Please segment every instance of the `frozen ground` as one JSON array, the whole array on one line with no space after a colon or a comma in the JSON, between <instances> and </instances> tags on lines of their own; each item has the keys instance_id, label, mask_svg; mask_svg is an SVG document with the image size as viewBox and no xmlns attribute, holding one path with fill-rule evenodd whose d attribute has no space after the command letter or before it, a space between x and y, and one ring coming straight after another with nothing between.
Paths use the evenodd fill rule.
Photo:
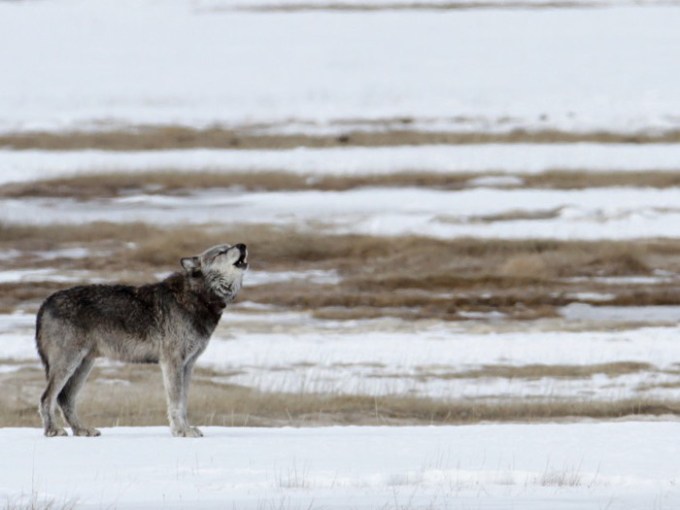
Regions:
<instances>
[{"instance_id":1,"label":"frozen ground","mask_svg":"<svg viewBox=\"0 0 680 510\"><path fill-rule=\"evenodd\" d=\"M599 9L486 10L326 13L251 13L205 9L187 0L164 2L66 0L62 2L0 2L0 69L11 69L0 82L1 131L34 129L91 128L146 123L202 125L304 120L324 125L341 119L449 118L452 129L474 130L509 129L513 127L629 131L676 128L680 126L680 76L677 71L677 56L680 49L680 9L675 6L630 6Z\"/></svg>"},{"instance_id":2,"label":"frozen ground","mask_svg":"<svg viewBox=\"0 0 680 510\"><path fill-rule=\"evenodd\" d=\"M0 472L0 496L11 502L47 501L76 503L76 508L105 508L148 509L156 508L249 509L407 509L444 508L458 509L589 510L676 509L680 504L680 473L678 469L680 425L676 421L521 425L512 424L447 427L271 429L204 428L204 439L173 439L165 427L104 429L102 438L43 438L39 429L0 429L0 451L4 452Z\"/></svg>"}]
</instances>

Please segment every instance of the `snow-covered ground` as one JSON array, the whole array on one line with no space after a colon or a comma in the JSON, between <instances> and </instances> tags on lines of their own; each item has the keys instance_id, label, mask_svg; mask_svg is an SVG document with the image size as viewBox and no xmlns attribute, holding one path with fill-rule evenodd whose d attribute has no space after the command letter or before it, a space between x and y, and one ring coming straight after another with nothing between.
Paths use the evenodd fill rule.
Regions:
<instances>
[{"instance_id":1,"label":"snow-covered ground","mask_svg":"<svg viewBox=\"0 0 680 510\"><path fill-rule=\"evenodd\" d=\"M208 10L189 0L162 2L127 0L68 0L57 2L0 2L0 68L5 71L0 82L1 130L79 128L152 123L196 125L306 120L325 124L339 119L452 118L452 128L482 130L518 127L627 131L676 128L680 125L680 76L677 71L677 56L680 52L680 9L675 6L629 6L601 9L479 10L380 12L251 13L229 10Z\"/></svg>"},{"instance_id":2,"label":"snow-covered ground","mask_svg":"<svg viewBox=\"0 0 680 510\"><path fill-rule=\"evenodd\" d=\"M322 227L326 232L367 234L380 236L417 235L445 238L468 237L518 239L527 238L569 239L630 239L676 237L680 235L680 188L594 188L582 190L500 189L482 187L462 190L440 190L413 188L364 188L345 191L247 192L237 189L201 191L177 196L134 194L121 197L85 201L59 198L3 199L3 221L13 223L47 224L101 221L118 222L146 222L166 225L182 223L196 224L215 223L271 224L301 229Z\"/></svg>"},{"instance_id":3,"label":"snow-covered ground","mask_svg":"<svg viewBox=\"0 0 680 510\"><path fill-rule=\"evenodd\" d=\"M308 314L243 309L228 313L198 364L226 375L215 375L215 382L241 385L266 391L306 394L312 393L422 396L457 400L482 398L604 401L634 398L680 399L680 375L678 371L680 329L677 325L680 314L678 307L664 307L660 310L605 308L600 318L596 308L565 313L570 327L581 324L579 331L568 331L556 320L533 323L505 324L501 317L449 324L426 321L412 322L393 319L339 322L313 319ZM3 358L33 364L38 363L33 337L34 315L17 313L0 317L0 342ZM604 367L591 374L550 373L551 367L590 367L596 365ZM536 375L508 377L507 367L525 368L530 366L546 366L546 370L536 369ZM608 373L607 365L638 363L639 368L629 371ZM611 325L613 331L596 331L594 326Z\"/></svg>"},{"instance_id":4,"label":"snow-covered ground","mask_svg":"<svg viewBox=\"0 0 680 510\"><path fill-rule=\"evenodd\" d=\"M680 128L680 9L675 2L596 1L597 8L517 8L517 4L553 4L552 0L490 1L490 9L421 9L446 0L373 0L370 5L411 9L273 12L240 7L355 4L360 1L206 0L46 0L38 2L0 2L0 132L133 129L138 125L225 126L256 134L337 134L349 131L504 132L512 129L659 133ZM680 507L680 424L669 418L652 421L404 428L205 429L203 440L173 440L166 428L105 429L103 438L44 439L38 429L0 429L0 506L27 508L75 503L77 508L429 509L674 509ZM680 144L586 144L572 143L267 150L49 151L0 149L0 184L79 174L172 170L231 172L280 171L311 176L385 174L404 172L470 173L464 190L408 188L246 193L238 189L196 191L178 196L148 195L136 189L122 197L78 201L64 198L0 199L1 223L78 223L98 220L160 223L251 222L381 235L419 234L439 237L621 239L680 236L680 188L594 188L579 190L521 189L527 175L550 171L609 172L680 171ZM274 391L409 395L484 402L520 400L598 402L680 398L680 308L567 305L559 318L515 323L498 312L470 312L462 322L376 320L334 321L246 303L229 310L199 364L216 370L215 382ZM77 245L53 253L23 252L11 246L0 257L10 270L0 273L0 284L94 281L109 275L18 266L20 259L92 256ZM0 371L6 377L38 361L34 343L34 313L0 314ZM248 274L249 284L303 279L332 286L340 277L333 271ZM607 302L607 287L631 281L601 280L604 292L574 293L576 299ZM538 365L546 376L507 376ZM649 277L649 285L674 283L674 274Z\"/></svg>"},{"instance_id":5,"label":"snow-covered ground","mask_svg":"<svg viewBox=\"0 0 680 510\"><path fill-rule=\"evenodd\" d=\"M75 502L78 509L100 508L147 509L157 508L246 509L411 509L452 508L546 510L592 510L672 509L680 507L680 441L680 422L650 422L519 425L515 424L404 428L345 427L302 429L205 428L202 439L174 439L165 427L104 429L101 438L44 438L39 429L0 429L0 449L6 469L0 469L0 494L15 504L48 501L56 503Z\"/></svg>"},{"instance_id":6,"label":"snow-covered ground","mask_svg":"<svg viewBox=\"0 0 680 510\"><path fill-rule=\"evenodd\" d=\"M326 149L300 148L284 150L218 150L202 149L124 152L95 150L73 151L22 151L0 150L0 184L79 175L117 172L192 171L236 172L277 171L311 176L396 174L406 172L451 173L468 173L473 174L494 173L524 175L552 171L617 172L639 172L649 170L664 172L680 171L680 144L609 144L575 143L571 144L492 144L448 146L444 145L330 148Z\"/></svg>"},{"instance_id":7,"label":"snow-covered ground","mask_svg":"<svg viewBox=\"0 0 680 510\"><path fill-rule=\"evenodd\" d=\"M319 8L338 6L359 8L367 6L389 8L399 7L416 9L420 7L448 7L454 8L468 6L472 8L482 5L487 7L502 8L510 8L539 6L553 7L557 5L564 7L600 7L630 5L673 5L673 0L563 0L559 2L552 0L519 0L515 1L501 0L443 0L195 0L195 5L200 8L207 9L247 9L255 7L301 8L308 6Z\"/></svg>"}]
</instances>

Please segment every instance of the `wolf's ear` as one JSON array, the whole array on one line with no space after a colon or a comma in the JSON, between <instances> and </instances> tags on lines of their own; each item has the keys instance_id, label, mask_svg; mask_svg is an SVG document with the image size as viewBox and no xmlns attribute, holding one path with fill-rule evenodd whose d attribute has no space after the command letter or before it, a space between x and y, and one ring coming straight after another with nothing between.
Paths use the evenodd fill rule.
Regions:
<instances>
[{"instance_id":1,"label":"wolf's ear","mask_svg":"<svg viewBox=\"0 0 680 510\"><path fill-rule=\"evenodd\" d=\"M180 262L183 268L188 274L193 275L201 270L201 265L199 257L185 257L180 260Z\"/></svg>"}]
</instances>

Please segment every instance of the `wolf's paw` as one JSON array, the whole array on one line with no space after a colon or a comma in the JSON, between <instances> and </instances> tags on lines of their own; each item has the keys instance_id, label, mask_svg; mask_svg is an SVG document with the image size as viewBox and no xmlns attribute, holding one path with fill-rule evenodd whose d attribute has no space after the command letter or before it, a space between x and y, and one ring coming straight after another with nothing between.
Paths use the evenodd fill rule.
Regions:
<instances>
[{"instance_id":1,"label":"wolf's paw","mask_svg":"<svg viewBox=\"0 0 680 510\"><path fill-rule=\"evenodd\" d=\"M202 432L198 428L194 427L187 427L183 429L173 429L172 432L173 436L178 437L203 437Z\"/></svg>"},{"instance_id":2,"label":"wolf's paw","mask_svg":"<svg viewBox=\"0 0 680 510\"><path fill-rule=\"evenodd\" d=\"M74 430L74 435L76 436L91 437L96 437L101 435L101 432L99 430L92 428L80 428Z\"/></svg>"},{"instance_id":3,"label":"wolf's paw","mask_svg":"<svg viewBox=\"0 0 680 510\"><path fill-rule=\"evenodd\" d=\"M53 428L45 430L45 436L48 437L66 436L68 435L65 429L61 428Z\"/></svg>"}]
</instances>

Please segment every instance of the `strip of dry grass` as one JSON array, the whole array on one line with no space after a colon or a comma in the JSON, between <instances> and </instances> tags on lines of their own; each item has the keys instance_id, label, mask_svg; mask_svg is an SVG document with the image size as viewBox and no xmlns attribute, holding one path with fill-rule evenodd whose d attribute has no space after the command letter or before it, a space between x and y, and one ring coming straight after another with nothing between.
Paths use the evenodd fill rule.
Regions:
<instances>
[{"instance_id":1,"label":"strip of dry grass","mask_svg":"<svg viewBox=\"0 0 680 510\"><path fill-rule=\"evenodd\" d=\"M439 367L422 367L416 378L424 380L437 379L447 380L456 379L496 378L513 379L526 379L533 380L543 378L572 379L582 379L589 378L595 375L605 375L609 377L615 377L635 373L652 371L656 368L648 363L629 361L625 362L616 362L582 365L554 365L536 364L519 366L511 365L486 365L478 369L455 372L437 370Z\"/></svg>"},{"instance_id":2,"label":"strip of dry grass","mask_svg":"<svg viewBox=\"0 0 680 510\"><path fill-rule=\"evenodd\" d=\"M354 235L331 235L309 231L302 232L261 225L156 227L144 224L99 224L71 226L30 226L0 225L0 249L20 250L21 256L0 261L0 269L54 267L72 270L89 270L115 280L136 283L155 280L156 273L179 269L178 259L222 242L245 242L249 245L251 270L334 270L341 276L340 283L331 285L299 280L250 286L247 280L241 299L292 309L309 311L322 318L351 319L389 316L459 320L466 318L462 312L500 311L519 320L554 316L557 308L574 301L573 294L581 292L604 292L611 295L610 304L629 305L654 304L680 304L680 291L672 281L658 284L629 284L612 286L588 280L570 281L570 277L649 275L658 270L680 273L680 241L605 242L524 240L517 241L464 239L442 240L409 236L391 238ZM52 291L71 285L49 282L0 283L0 310L32 309ZM74 247L96 250L97 254L82 259L62 258L47 260L31 250L51 251Z\"/></svg>"},{"instance_id":3,"label":"strip of dry grass","mask_svg":"<svg viewBox=\"0 0 680 510\"><path fill-rule=\"evenodd\" d=\"M314 147L321 148L351 146L387 146L444 144L448 145L504 143L577 143L581 142L602 143L680 143L680 130L670 130L663 132L622 133L602 131L580 133L553 129L535 130L518 129L502 132L452 132L422 131L387 124L385 128L378 130L358 130L349 126L342 134L267 134L258 129L217 127L199 128L170 125L135 126L123 129L60 132L38 131L0 134L0 146L16 150L38 149L45 150L77 150L90 149L113 150L156 150L202 148L261 149L280 149L300 147ZM402 124L408 126L415 119L406 119Z\"/></svg>"},{"instance_id":4,"label":"strip of dry grass","mask_svg":"<svg viewBox=\"0 0 680 510\"><path fill-rule=\"evenodd\" d=\"M438 268L447 269L462 267L477 272L484 267L489 274L489 267L498 267L511 256L531 256L549 257L550 266L559 266L561 260L565 267L577 266L575 271L554 270L556 275L610 275L647 273L650 269L644 259L655 259L654 268L666 268L662 261L669 263L680 253L680 240L612 241L508 240L461 238L445 240L414 236L387 237L352 234L338 235L253 224L224 226L213 225L161 227L143 223L117 223L96 222L80 225L51 225L47 226L0 224L0 249L54 249L76 245L87 248L92 243L119 243L130 250L126 262L166 267L175 265L178 258L195 252L211 242L246 241L252 250L255 268L303 268L311 263L317 268L319 263L350 273L394 274L392 278L401 278L403 274L413 274L409 282L427 281L423 286L429 287L433 284L427 274L437 274ZM87 260L83 260L84 268L89 268ZM106 262L116 263L111 256ZM407 271L411 267L419 271Z\"/></svg>"},{"instance_id":5,"label":"strip of dry grass","mask_svg":"<svg viewBox=\"0 0 680 510\"><path fill-rule=\"evenodd\" d=\"M136 193L167 195L187 194L209 189L237 189L245 191L342 191L370 187L394 188L399 187L413 187L446 190L458 190L476 186L476 179L483 177L500 177L508 174L496 172L483 173L443 173L404 172L382 175L313 176L280 171L236 172L223 172L215 171L193 172L166 170L152 171L99 173L0 185L0 197L15 198L60 197L81 200L115 197ZM502 185L508 189L517 188L558 189L567 190L606 187L643 187L664 188L680 186L680 164L677 172L651 170L636 172L585 172L553 170L533 175L519 175L517 184ZM499 215L482 216L468 221L490 222L523 219L547 219L559 214L559 208L535 212L518 211Z\"/></svg>"},{"instance_id":6,"label":"strip of dry grass","mask_svg":"<svg viewBox=\"0 0 680 510\"><path fill-rule=\"evenodd\" d=\"M136 192L152 194L185 194L207 189L236 189L248 191L298 191L307 190L342 191L365 187L427 187L443 189L462 189L468 180L479 176L470 174L399 173L387 175L312 176L279 171L237 172L219 172L141 171L137 172L116 172L63 177L32 182L7 184L0 187L0 196L15 198L42 197L63 197L83 200L102 197L114 197Z\"/></svg>"},{"instance_id":7,"label":"strip of dry grass","mask_svg":"<svg viewBox=\"0 0 680 510\"><path fill-rule=\"evenodd\" d=\"M630 399L606 402L563 400L538 400L518 399L501 401L471 400L440 400L413 396L395 395L376 397L362 395L283 393L265 393L242 387L214 383L212 379L218 374L210 370L198 369L192 384L190 399L190 415L194 423L201 425L240 426L308 426L337 424L382 425L426 424L459 424L486 421L534 421L577 418L611 419L634 415L656 415L679 414L680 408L676 402L650 399ZM96 367L83 391L80 407L83 420L94 427L166 425L167 421L164 394L159 369L155 366L126 365L118 368ZM17 426L40 426L37 403L44 384L44 375L39 368L25 368L9 374L0 374L4 391L0 395L0 427Z\"/></svg>"}]
</instances>

